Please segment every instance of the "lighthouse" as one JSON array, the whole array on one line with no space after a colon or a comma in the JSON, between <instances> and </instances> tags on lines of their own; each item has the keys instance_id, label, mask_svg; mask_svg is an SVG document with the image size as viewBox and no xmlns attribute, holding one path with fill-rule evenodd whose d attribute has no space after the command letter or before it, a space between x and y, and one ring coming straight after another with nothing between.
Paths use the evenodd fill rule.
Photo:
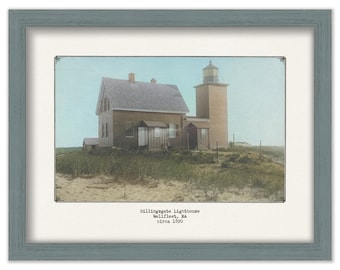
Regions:
<instances>
[{"instance_id":1,"label":"lighthouse","mask_svg":"<svg viewBox=\"0 0 340 270\"><path fill-rule=\"evenodd\" d=\"M202 83L196 86L195 85L196 93L196 117L202 119L208 119L209 123L209 148L214 150L217 146L227 148L228 146L228 126L227 93L227 88L228 84L219 82L219 68L210 61L208 65L202 69L203 76Z\"/></svg>"}]
</instances>

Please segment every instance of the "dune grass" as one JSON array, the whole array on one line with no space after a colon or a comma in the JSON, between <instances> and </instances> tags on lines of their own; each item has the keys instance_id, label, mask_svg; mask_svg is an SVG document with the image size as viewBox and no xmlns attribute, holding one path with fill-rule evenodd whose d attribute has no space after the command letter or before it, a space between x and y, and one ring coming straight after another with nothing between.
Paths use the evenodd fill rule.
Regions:
<instances>
[{"instance_id":1,"label":"dune grass","mask_svg":"<svg viewBox=\"0 0 340 270\"><path fill-rule=\"evenodd\" d=\"M232 189L237 192L244 188L248 188L252 190L255 196L270 198L277 201L284 201L284 167L283 165L273 161L270 157L262 155L257 149L243 148L231 148L224 151L205 151L175 150L170 152L164 151L155 152L149 151L135 151L119 149L101 149L88 152L76 150L72 151L57 152L56 159L56 172L69 175L73 177L92 177L100 175L108 175L120 180L135 183L142 183L151 179L155 180L159 179L168 180L186 181L204 192L207 200L216 201L219 193ZM280 156L280 151L275 151L271 149L273 157Z\"/></svg>"}]
</instances>

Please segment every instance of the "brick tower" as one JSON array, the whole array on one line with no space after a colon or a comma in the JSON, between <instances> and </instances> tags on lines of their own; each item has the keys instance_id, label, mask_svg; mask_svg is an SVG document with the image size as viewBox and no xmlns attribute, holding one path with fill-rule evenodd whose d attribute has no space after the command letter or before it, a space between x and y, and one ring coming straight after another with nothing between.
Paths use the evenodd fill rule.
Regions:
<instances>
[{"instance_id":1,"label":"brick tower","mask_svg":"<svg viewBox=\"0 0 340 270\"><path fill-rule=\"evenodd\" d=\"M220 147L228 148L228 128L227 105L227 84L219 82L218 73L219 69L215 66L210 61L208 66L203 69L203 83L199 85L195 86L196 90L196 118L202 118L209 119L209 149L215 149L217 145Z\"/></svg>"}]
</instances>

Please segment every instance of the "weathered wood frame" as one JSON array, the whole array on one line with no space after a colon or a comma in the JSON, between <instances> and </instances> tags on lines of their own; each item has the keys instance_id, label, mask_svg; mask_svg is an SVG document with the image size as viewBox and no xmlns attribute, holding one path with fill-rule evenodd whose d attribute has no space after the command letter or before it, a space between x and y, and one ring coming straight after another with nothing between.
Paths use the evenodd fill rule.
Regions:
<instances>
[{"instance_id":1,"label":"weathered wood frame","mask_svg":"<svg viewBox=\"0 0 340 270\"><path fill-rule=\"evenodd\" d=\"M9 13L9 260L16 260L329 260L331 256L331 208L332 204L331 193L331 14L331 10L150 10L141 10L12 10ZM311 27L314 31L314 243L143 243L121 243L117 244L95 243L72 244L68 243L26 243L26 236L26 73L26 27Z\"/></svg>"}]
</instances>

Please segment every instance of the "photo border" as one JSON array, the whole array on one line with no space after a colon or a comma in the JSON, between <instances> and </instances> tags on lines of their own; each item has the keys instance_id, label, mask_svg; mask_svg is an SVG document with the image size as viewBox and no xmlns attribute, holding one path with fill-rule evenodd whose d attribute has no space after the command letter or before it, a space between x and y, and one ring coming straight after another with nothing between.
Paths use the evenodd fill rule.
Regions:
<instances>
[{"instance_id":1,"label":"photo border","mask_svg":"<svg viewBox=\"0 0 340 270\"><path fill-rule=\"evenodd\" d=\"M9 17L9 260L16 260L331 260L331 222L332 200L331 177L331 36L331 24L332 14L331 10L9 10ZM26 62L26 32L28 27L219 27L311 27L314 31L314 179L314 242L310 243L76 243L26 243L26 237L26 161L27 157L26 148L26 78L27 74Z\"/></svg>"}]
</instances>

